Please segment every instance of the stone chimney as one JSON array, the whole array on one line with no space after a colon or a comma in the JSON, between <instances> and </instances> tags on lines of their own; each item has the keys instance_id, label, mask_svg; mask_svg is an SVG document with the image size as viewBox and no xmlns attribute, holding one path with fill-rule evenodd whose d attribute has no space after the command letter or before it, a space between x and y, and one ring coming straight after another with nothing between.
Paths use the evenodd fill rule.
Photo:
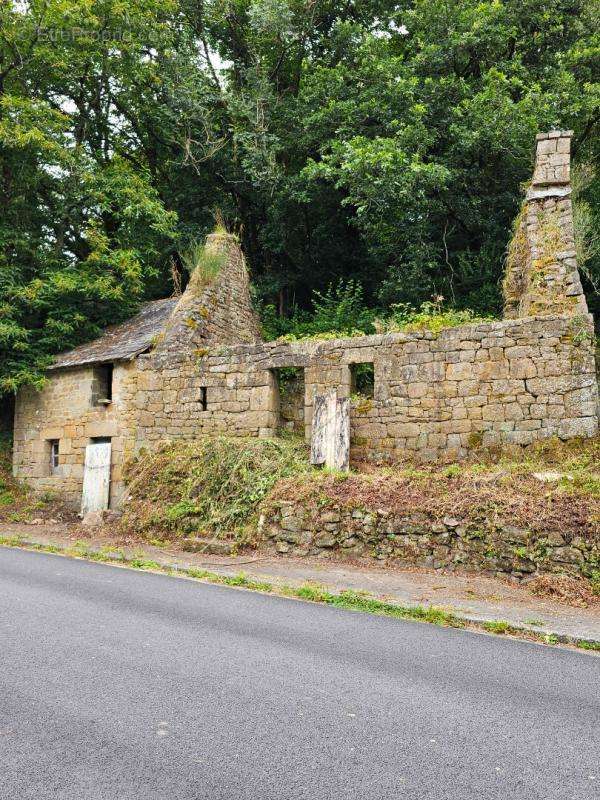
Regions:
<instances>
[{"instance_id":1,"label":"stone chimney","mask_svg":"<svg viewBox=\"0 0 600 800\"><path fill-rule=\"evenodd\" d=\"M518 219L514 237L509 248L504 286L505 316L511 318L560 314L587 314L588 310L578 271L574 237L570 175L570 154L572 131L551 131L537 135L536 157L533 178L526 195L524 206Z\"/></svg>"},{"instance_id":2,"label":"stone chimney","mask_svg":"<svg viewBox=\"0 0 600 800\"><path fill-rule=\"evenodd\" d=\"M211 344L233 345L261 341L260 323L251 303L249 278L244 257L237 237L228 233L213 233L206 237L205 254L214 271L210 278L199 266L192 274L188 285L174 310L165 330L164 338L157 349L183 352Z\"/></svg>"}]
</instances>

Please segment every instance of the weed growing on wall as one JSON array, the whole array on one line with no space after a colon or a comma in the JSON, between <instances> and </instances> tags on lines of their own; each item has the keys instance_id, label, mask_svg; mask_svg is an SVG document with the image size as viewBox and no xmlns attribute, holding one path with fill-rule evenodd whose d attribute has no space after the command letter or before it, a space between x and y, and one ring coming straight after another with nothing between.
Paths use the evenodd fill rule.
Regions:
<instances>
[{"instance_id":1,"label":"weed growing on wall","mask_svg":"<svg viewBox=\"0 0 600 800\"><path fill-rule=\"evenodd\" d=\"M200 290L211 284L219 274L226 261L226 257L225 253L209 251L203 243L195 242L185 251L181 252L181 257L184 264L190 275L190 281L196 288Z\"/></svg>"},{"instance_id":2,"label":"weed growing on wall","mask_svg":"<svg viewBox=\"0 0 600 800\"><path fill-rule=\"evenodd\" d=\"M518 307L524 291L526 274L528 265L529 246L528 245L525 215L526 211L526 205L524 202L513 224L512 236L507 247L505 262L505 267L502 287L505 304L505 311L508 316L518 316Z\"/></svg>"},{"instance_id":3,"label":"weed growing on wall","mask_svg":"<svg viewBox=\"0 0 600 800\"><path fill-rule=\"evenodd\" d=\"M377 322L378 332L411 332L428 331L436 334L445 329L488 321L492 318L478 315L470 309L457 309L443 306L444 297L435 296L432 301L424 302L417 310L408 304L396 304L392 306L392 315Z\"/></svg>"}]
</instances>

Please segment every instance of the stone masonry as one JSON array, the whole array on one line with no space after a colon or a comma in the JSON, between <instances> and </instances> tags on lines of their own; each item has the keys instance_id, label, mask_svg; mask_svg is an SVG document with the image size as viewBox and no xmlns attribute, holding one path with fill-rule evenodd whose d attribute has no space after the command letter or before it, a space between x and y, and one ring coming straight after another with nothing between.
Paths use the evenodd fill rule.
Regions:
<instances>
[{"instance_id":1,"label":"stone masonry","mask_svg":"<svg viewBox=\"0 0 600 800\"><path fill-rule=\"evenodd\" d=\"M251 302L245 260L234 235L222 233L207 237L207 257L219 263L212 279L197 270L181 298L150 303L137 318L108 330L99 340L58 357L43 390L23 389L17 398L14 437L14 472L40 490L55 489L75 506L80 503L85 447L95 437L112 439L111 505L117 505L123 490L122 466L131 455L170 439L191 439L211 433L247 436L273 436L283 427L310 435L314 397L334 388L340 397L351 397L351 457L377 461L458 459L478 445L526 445L546 437L589 437L598 433L598 390L595 372L593 322L581 290L574 251L569 179L570 133L553 132L538 138L535 172L517 231L517 257L509 259L506 283L506 319L433 332L396 333L332 340L263 343ZM352 374L357 364L374 365L373 397L355 397ZM112 399L103 405L97 403L100 366L113 364ZM296 367L302 377L280 394L281 375ZM59 466L50 465L51 443L59 442Z\"/></svg>"},{"instance_id":2,"label":"stone masonry","mask_svg":"<svg viewBox=\"0 0 600 800\"><path fill-rule=\"evenodd\" d=\"M588 310L577 267L574 235L570 177L570 151L572 131L553 131L538 135L535 168L531 184L527 192L524 206L518 220L516 235L509 255L505 283L505 316L511 318L564 313L586 315Z\"/></svg>"},{"instance_id":3,"label":"stone masonry","mask_svg":"<svg viewBox=\"0 0 600 800\"><path fill-rule=\"evenodd\" d=\"M128 443L131 454L131 434L130 419L127 414L132 398L129 388L135 382L136 362L127 361L115 364L113 380L113 402L105 407L92 405L95 377L94 366L88 366L59 370L50 377L42 392L29 387L19 392L15 414L13 473L41 492L48 491L58 492L64 500L75 508L80 507L86 446L94 438L110 438L112 443L111 491L112 505L118 505L122 490L122 466L125 459L125 448ZM54 471L50 468L50 445L51 441L59 441L60 463Z\"/></svg>"},{"instance_id":4,"label":"stone masonry","mask_svg":"<svg viewBox=\"0 0 600 800\"><path fill-rule=\"evenodd\" d=\"M280 424L278 392L273 370L285 366L302 367L305 375L304 409L306 433L310 431L313 397L335 387L341 397L351 394L351 365L372 361L375 369L375 390L373 400L353 399L351 415L353 456L388 462L412 455L421 460L463 457L470 448L504 443L526 445L545 437L593 436L597 431L597 389L593 351L588 338L577 339L581 323L566 315L545 318L485 323L444 330L437 336L429 332L377 335L349 339L286 343L274 342L214 349L191 361L183 354L172 354L167 367L161 367L161 355L140 356L137 395L137 446L147 446L177 436L189 438L214 432L242 435L274 436ZM208 408L203 411L197 400L201 386L208 387ZM586 331L591 331L591 322L585 319Z\"/></svg>"},{"instance_id":5,"label":"stone masonry","mask_svg":"<svg viewBox=\"0 0 600 800\"><path fill-rule=\"evenodd\" d=\"M600 563L600 542L580 531L574 535L552 530L536 532L509 524L484 526L446 516L434 522L424 514L411 516L392 512L380 507L370 509L314 504L310 507L289 501L277 501L263 513L261 528L268 548L278 553L299 556L313 555L323 558L349 558L370 557L389 563L418 566L448 571L473 572L524 580L536 574L555 573L589 576L596 572Z\"/></svg>"}]
</instances>

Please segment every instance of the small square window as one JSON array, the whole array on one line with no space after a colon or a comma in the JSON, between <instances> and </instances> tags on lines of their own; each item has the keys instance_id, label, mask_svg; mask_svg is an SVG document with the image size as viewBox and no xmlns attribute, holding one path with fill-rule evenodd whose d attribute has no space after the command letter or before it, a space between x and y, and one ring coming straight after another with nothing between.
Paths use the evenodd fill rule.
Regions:
<instances>
[{"instance_id":1,"label":"small square window","mask_svg":"<svg viewBox=\"0 0 600 800\"><path fill-rule=\"evenodd\" d=\"M49 440L49 460L50 474L56 474L59 466L59 440Z\"/></svg>"},{"instance_id":2,"label":"small square window","mask_svg":"<svg viewBox=\"0 0 600 800\"><path fill-rule=\"evenodd\" d=\"M200 387L199 394L199 403L202 411L206 411L208 407L207 387Z\"/></svg>"},{"instance_id":3,"label":"small square window","mask_svg":"<svg viewBox=\"0 0 600 800\"><path fill-rule=\"evenodd\" d=\"M371 362L364 362L362 363L355 363L350 365L351 379L351 394L356 394L366 398L374 398L374 364Z\"/></svg>"}]
</instances>

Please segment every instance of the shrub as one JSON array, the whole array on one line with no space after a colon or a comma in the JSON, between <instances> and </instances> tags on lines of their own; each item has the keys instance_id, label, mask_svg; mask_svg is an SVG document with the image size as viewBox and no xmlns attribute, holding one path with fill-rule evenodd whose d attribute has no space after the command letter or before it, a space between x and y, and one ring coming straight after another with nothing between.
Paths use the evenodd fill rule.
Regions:
<instances>
[{"instance_id":1,"label":"shrub","mask_svg":"<svg viewBox=\"0 0 600 800\"><path fill-rule=\"evenodd\" d=\"M290 439L258 439L223 437L204 437L189 443L166 444L155 453L145 453L127 467L125 478L128 485L128 499L122 523L124 530L155 536L160 531L171 538L194 533L247 541L256 529L259 504L279 479L309 471L304 443Z\"/></svg>"},{"instance_id":2,"label":"shrub","mask_svg":"<svg viewBox=\"0 0 600 800\"><path fill-rule=\"evenodd\" d=\"M312 304L312 312L302 311L296 308L290 318L279 318L273 305L264 306L261 313L265 338L269 339L280 338L290 341L308 338L337 338L362 335L376 332L373 323L376 313L366 307L362 286L358 281L340 279L336 286L330 285L325 292L313 291Z\"/></svg>"},{"instance_id":3,"label":"shrub","mask_svg":"<svg viewBox=\"0 0 600 800\"><path fill-rule=\"evenodd\" d=\"M418 310L406 303L392 305L392 313L389 317L377 321L376 326L380 332L406 332L429 331L437 333L444 329L463 325L489 321L491 317L483 317L478 315L470 309L464 309L444 308L442 304L443 298L437 297L432 301L424 302Z\"/></svg>"}]
</instances>

